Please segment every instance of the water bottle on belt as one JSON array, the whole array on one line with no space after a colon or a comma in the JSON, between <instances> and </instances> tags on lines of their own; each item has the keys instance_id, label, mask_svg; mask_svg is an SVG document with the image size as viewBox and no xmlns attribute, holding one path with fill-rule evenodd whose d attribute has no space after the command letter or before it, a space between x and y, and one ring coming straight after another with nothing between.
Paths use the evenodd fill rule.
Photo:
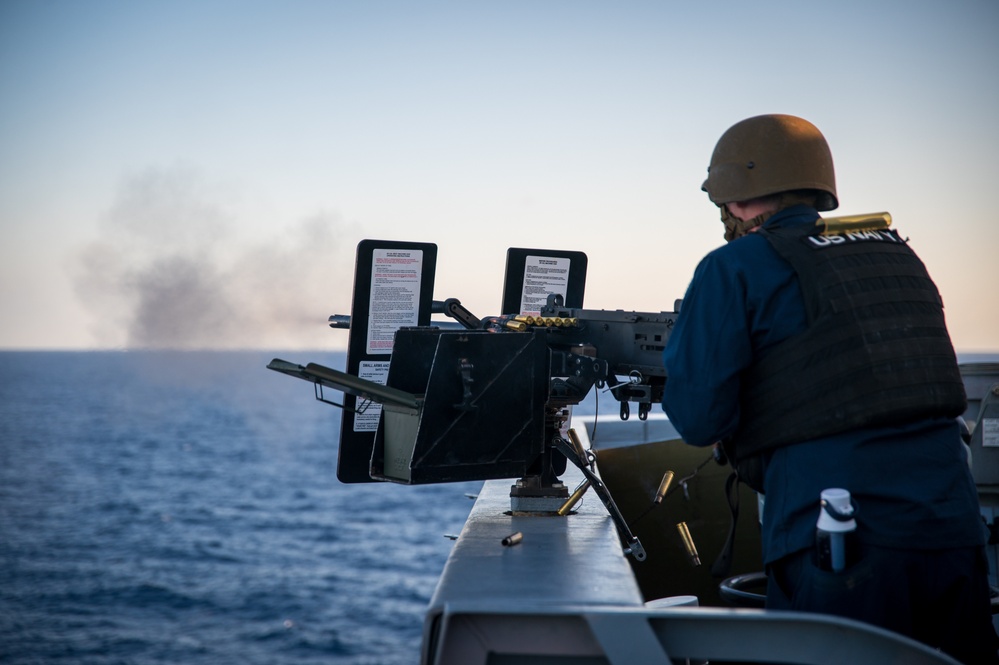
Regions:
<instances>
[{"instance_id":1,"label":"water bottle on belt","mask_svg":"<svg viewBox=\"0 0 999 665\"><path fill-rule=\"evenodd\" d=\"M857 558L856 545L856 508L847 489L832 488L821 491L820 512L816 527L816 565L822 570L838 572L853 564Z\"/></svg>"}]
</instances>

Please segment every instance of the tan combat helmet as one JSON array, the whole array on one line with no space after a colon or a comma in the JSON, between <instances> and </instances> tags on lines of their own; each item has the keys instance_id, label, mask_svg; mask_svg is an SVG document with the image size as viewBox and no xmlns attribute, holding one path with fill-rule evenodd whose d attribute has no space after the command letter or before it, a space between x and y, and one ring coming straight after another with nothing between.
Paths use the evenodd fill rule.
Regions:
<instances>
[{"instance_id":1,"label":"tan combat helmet","mask_svg":"<svg viewBox=\"0 0 999 665\"><path fill-rule=\"evenodd\" d=\"M752 117L739 122L727 130L718 141L712 155L707 177L702 186L713 203L720 206L730 202L747 200L787 191L802 190L813 190L819 194L816 207L820 211L832 210L838 207L832 156L825 138L813 124L801 118L788 115L773 114Z\"/></svg>"}]
</instances>

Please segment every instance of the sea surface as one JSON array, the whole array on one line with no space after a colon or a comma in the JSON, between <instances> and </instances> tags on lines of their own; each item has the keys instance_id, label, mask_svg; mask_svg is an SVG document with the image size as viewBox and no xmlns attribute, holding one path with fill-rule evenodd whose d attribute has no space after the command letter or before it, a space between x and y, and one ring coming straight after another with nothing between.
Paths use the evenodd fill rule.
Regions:
<instances>
[{"instance_id":1,"label":"sea surface","mask_svg":"<svg viewBox=\"0 0 999 665\"><path fill-rule=\"evenodd\" d=\"M342 352L0 352L0 664L283 664L414 665L419 661L423 616L453 542L445 535L460 533L481 482L407 486L388 483L342 484L336 478L340 409L315 401L312 385L264 368L275 357L302 364L313 361L341 370L346 362ZM604 397L597 410L593 391L575 413L616 412L616 402ZM999 359L997 354L962 357L964 362Z\"/></svg>"},{"instance_id":2,"label":"sea surface","mask_svg":"<svg viewBox=\"0 0 999 665\"><path fill-rule=\"evenodd\" d=\"M342 485L335 477L340 409L315 401L312 385L264 368L273 356L301 364L312 361L343 369L343 353L278 352L0 352L0 662L8 664L51 663L98 664L185 663L293 664L322 663L410 665L418 663L423 616L453 542L444 535L460 533L481 483L405 486L388 483Z\"/></svg>"}]
</instances>

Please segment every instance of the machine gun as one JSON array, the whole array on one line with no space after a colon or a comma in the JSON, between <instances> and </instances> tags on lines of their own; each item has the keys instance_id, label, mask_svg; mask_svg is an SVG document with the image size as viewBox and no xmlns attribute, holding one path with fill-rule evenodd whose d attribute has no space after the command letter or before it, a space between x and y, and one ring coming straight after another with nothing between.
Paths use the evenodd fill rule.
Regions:
<instances>
[{"instance_id":1,"label":"machine gun","mask_svg":"<svg viewBox=\"0 0 999 665\"><path fill-rule=\"evenodd\" d=\"M568 489L559 479L571 460L604 502L620 530L627 550L640 561L646 557L595 471L593 452L583 450L569 424L572 409L594 388L607 388L620 403L620 418L629 419L633 403L643 421L661 400L666 378L660 357L678 313L653 313L582 309L586 256L580 252L511 248L508 252L502 315L478 318L455 299L432 301L436 250L435 244L367 240L358 245L352 313L330 316L330 327L350 329L346 373L313 363L303 366L275 358L267 368L313 382L317 399L328 403L322 389L331 388L345 393L337 473L342 482L385 481L414 484L512 478L511 511L566 514L570 501ZM445 314L451 321L431 323L430 314Z\"/></svg>"}]
</instances>

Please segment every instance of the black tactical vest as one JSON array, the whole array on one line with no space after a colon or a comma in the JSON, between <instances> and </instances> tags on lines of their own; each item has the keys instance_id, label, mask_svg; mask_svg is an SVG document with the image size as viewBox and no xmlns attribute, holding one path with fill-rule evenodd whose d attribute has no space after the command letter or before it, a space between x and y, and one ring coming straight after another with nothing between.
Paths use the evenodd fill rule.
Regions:
<instances>
[{"instance_id":1,"label":"black tactical vest","mask_svg":"<svg viewBox=\"0 0 999 665\"><path fill-rule=\"evenodd\" d=\"M865 427L899 424L934 416L958 417L966 409L966 397L954 350L945 326L942 301L922 262L894 230L863 231L823 237L814 226L759 231L797 272L807 309L809 324L807 330L778 344L749 368L742 384L740 428L733 437L737 459L741 460L769 449Z\"/></svg>"}]
</instances>

